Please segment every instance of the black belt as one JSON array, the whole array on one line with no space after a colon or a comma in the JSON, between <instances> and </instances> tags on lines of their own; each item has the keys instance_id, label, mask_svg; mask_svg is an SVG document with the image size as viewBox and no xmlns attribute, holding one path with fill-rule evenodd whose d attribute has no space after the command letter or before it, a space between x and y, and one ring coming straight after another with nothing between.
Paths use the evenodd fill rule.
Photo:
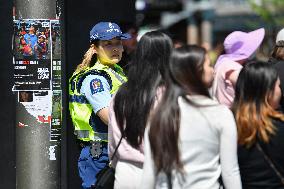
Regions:
<instances>
[{"instance_id":1,"label":"black belt","mask_svg":"<svg viewBox=\"0 0 284 189\"><path fill-rule=\"evenodd\" d=\"M77 141L76 141L78 145L80 148L81 149L87 146L91 146L91 142L94 142L92 141L84 141L77 139ZM101 141L100 142L103 147L107 147L108 143L109 142Z\"/></svg>"}]
</instances>

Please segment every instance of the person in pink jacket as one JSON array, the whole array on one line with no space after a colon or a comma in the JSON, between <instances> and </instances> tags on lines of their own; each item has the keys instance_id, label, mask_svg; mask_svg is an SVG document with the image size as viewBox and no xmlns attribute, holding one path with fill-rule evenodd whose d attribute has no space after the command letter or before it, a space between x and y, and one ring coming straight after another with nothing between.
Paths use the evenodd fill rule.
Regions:
<instances>
[{"instance_id":1,"label":"person in pink jacket","mask_svg":"<svg viewBox=\"0 0 284 189\"><path fill-rule=\"evenodd\" d=\"M172 49L172 41L167 35L159 31L152 31L143 35L137 44L137 48L134 54L134 58L128 73L128 81L121 86L111 103L109 114L109 128L108 132L109 158L111 158L118 143L123 134L123 138L114 159L112 163L116 170L114 188L117 189L134 189L138 188L142 177L142 173L144 158L143 144L144 142L144 132L153 110L161 96L165 80L168 76L168 67L169 59Z\"/></svg>"},{"instance_id":2,"label":"person in pink jacket","mask_svg":"<svg viewBox=\"0 0 284 189\"><path fill-rule=\"evenodd\" d=\"M212 88L212 96L216 98L220 103L225 105L230 108L235 96L235 85L238 78L239 73L246 62L253 54L260 45L263 40L265 33L264 29L262 28L247 33L240 31L235 31L231 33L225 38L224 43L224 48L226 53L219 56L215 65L214 69L215 73L214 82Z\"/></svg>"}]
</instances>

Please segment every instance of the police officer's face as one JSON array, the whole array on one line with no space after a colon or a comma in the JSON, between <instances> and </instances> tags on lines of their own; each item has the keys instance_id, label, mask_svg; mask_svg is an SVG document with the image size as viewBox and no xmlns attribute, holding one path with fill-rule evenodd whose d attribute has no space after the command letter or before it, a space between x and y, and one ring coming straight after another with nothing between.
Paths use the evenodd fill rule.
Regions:
<instances>
[{"instance_id":1,"label":"police officer's face","mask_svg":"<svg viewBox=\"0 0 284 189\"><path fill-rule=\"evenodd\" d=\"M97 57L100 62L101 63L107 65L113 65L117 63L121 60L123 49L122 43L121 39L115 38L114 39L108 40L103 40L99 41L99 45L94 47L95 51L95 52L97 55Z\"/></svg>"}]
</instances>

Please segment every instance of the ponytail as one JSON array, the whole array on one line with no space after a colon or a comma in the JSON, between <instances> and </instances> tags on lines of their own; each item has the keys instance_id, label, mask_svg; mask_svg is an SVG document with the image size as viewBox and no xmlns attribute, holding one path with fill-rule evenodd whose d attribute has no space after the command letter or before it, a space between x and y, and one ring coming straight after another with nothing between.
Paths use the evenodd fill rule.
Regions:
<instances>
[{"instance_id":1,"label":"ponytail","mask_svg":"<svg viewBox=\"0 0 284 189\"><path fill-rule=\"evenodd\" d=\"M79 72L89 67L90 67L94 53L94 44L91 44L89 49L88 50L84 55L84 57L81 63L81 64L78 65L75 71L75 72Z\"/></svg>"}]
</instances>

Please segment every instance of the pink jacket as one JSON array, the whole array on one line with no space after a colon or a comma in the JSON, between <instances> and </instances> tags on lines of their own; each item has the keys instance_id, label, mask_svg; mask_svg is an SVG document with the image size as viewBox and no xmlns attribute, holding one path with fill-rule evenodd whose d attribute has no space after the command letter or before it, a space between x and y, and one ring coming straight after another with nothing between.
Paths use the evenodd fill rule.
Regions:
<instances>
[{"instance_id":1,"label":"pink jacket","mask_svg":"<svg viewBox=\"0 0 284 189\"><path fill-rule=\"evenodd\" d=\"M123 138L117 152L113 162L112 163L115 167L118 160L122 161L126 161L143 164L144 162L144 140L138 150L134 148ZM108 152L110 160L112 156L119 141L121 137L121 133L118 125L116 121L115 113L113 107L115 96L115 94L111 101L109 108L109 114L108 135ZM164 88L160 86L157 90L156 95L154 107L155 108L161 99ZM151 112L150 115L151 117Z\"/></svg>"},{"instance_id":2,"label":"pink jacket","mask_svg":"<svg viewBox=\"0 0 284 189\"><path fill-rule=\"evenodd\" d=\"M144 160L144 141L138 150L134 148L127 142L125 138L123 138L116 154L112 163L115 167L116 166L117 160L134 162L143 164ZM121 137L121 133L118 125L116 121L115 113L113 108L114 98L113 98L109 107L109 114L108 135L108 150L109 158L111 158L119 141Z\"/></svg>"},{"instance_id":3,"label":"pink jacket","mask_svg":"<svg viewBox=\"0 0 284 189\"><path fill-rule=\"evenodd\" d=\"M216 98L219 102L221 104L223 104L230 108L234 99L235 95L235 91L234 87L229 79L226 78L226 73L231 70L237 71L242 69L242 65L237 62L231 60L226 58L219 57L214 68L215 74L211 92L212 92L212 97Z\"/></svg>"}]
</instances>

